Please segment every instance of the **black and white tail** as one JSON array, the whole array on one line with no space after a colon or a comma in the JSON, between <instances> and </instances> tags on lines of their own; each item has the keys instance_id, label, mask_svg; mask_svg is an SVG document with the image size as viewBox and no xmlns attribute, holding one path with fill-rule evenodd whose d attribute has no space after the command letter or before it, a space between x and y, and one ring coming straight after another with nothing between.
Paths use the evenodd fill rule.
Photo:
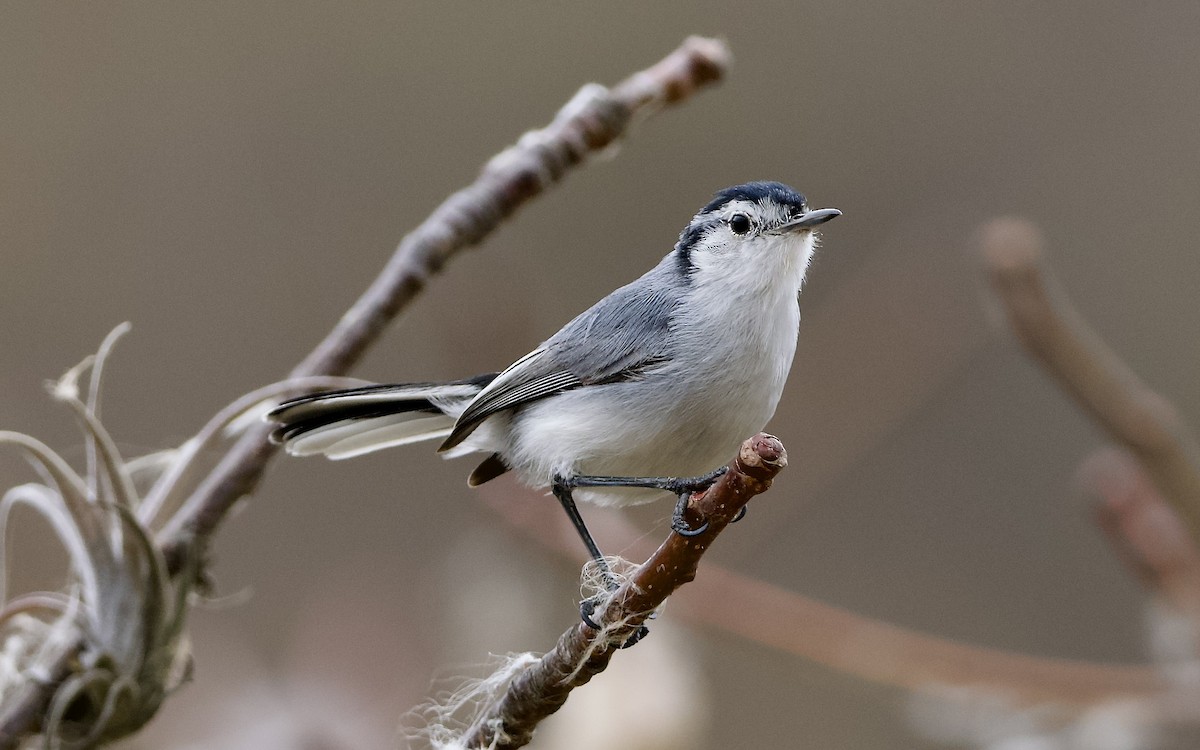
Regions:
<instances>
[{"instance_id":1,"label":"black and white tail","mask_svg":"<svg viewBox=\"0 0 1200 750\"><path fill-rule=\"evenodd\" d=\"M271 439L283 444L287 453L302 456L323 454L331 459L345 459L382 449L426 440L443 439L449 435L458 416L478 393L497 376L495 372L464 380L446 383L379 385L323 393L294 399L283 403L268 413L267 419L277 425Z\"/></svg>"}]
</instances>

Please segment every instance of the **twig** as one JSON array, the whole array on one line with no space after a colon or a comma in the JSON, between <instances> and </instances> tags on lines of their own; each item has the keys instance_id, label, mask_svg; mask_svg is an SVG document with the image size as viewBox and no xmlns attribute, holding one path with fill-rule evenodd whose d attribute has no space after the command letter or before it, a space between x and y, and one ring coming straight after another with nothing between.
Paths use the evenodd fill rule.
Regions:
<instances>
[{"instance_id":1,"label":"twig","mask_svg":"<svg viewBox=\"0 0 1200 750\"><path fill-rule=\"evenodd\" d=\"M1157 694L1167 683L1152 667L1110 664L1031 656L961 643L865 617L720 568L705 576L690 593L720 602L720 607L708 608L695 603L692 596L682 599L673 610L693 619L872 682L915 690L933 685L975 686L1003 693L1013 704L1032 705L1047 701L1060 705L1085 706L1099 700L1141 697Z\"/></svg>"},{"instance_id":2,"label":"twig","mask_svg":"<svg viewBox=\"0 0 1200 750\"><path fill-rule=\"evenodd\" d=\"M526 133L519 142L492 159L472 185L450 196L419 226L405 237L373 284L320 343L290 374L290 378L344 374L376 342L388 323L416 297L430 279L458 252L477 244L526 202L543 192L592 153L604 149L625 134L632 120L668 105L680 103L705 86L721 79L731 63L730 51L721 40L691 37L664 59L609 89L594 84L585 86L546 128ZM188 561L203 555L209 538L236 501L254 490L275 450L268 440L269 428L265 426L248 429L165 525L157 538L172 574L178 574ZM22 698L19 712L6 705L0 712L0 750L5 750L36 730L43 709L61 680L50 680ZM60 655L66 660L74 651L67 649Z\"/></svg>"},{"instance_id":3,"label":"twig","mask_svg":"<svg viewBox=\"0 0 1200 750\"><path fill-rule=\"evenodd\" d=\"M1100 497L1095 510L1098 524L1107 535L1116 553L1138 577L1146 588L1179 613L1191 618L1200 630L1200 551L1192 542L1179 516L1159 494L1137 460L1124 450L1110 447L1099 450L1084 462L1079 472L1081 482Z\"/></svg>"},{"instance_id":4,"label":"twig","mask_svg":"<svg viewBox=\"0 0 1200 750\"><path fill-rule=\"evenodd\" d=\"M1159 694L1167 682L1150 666L1109 664L1037 657L961 643L872 619L727 569L716 563L707 563L704 575L672 598L672 614L694 623L706 625L865 680L908 690L931 685L984 686L1001 691L1017 705L1034 705L1048 700L1063 705L1086 706L1103 699L1144 698ZM506 522L535 541L570 559L581 559L577 536L565 520L525 498L513 498L497 489L482 494L485 500ZM639 540L644 534L629 523L612 516L596 516L588 523L615 547L628 549L627 555L640 556L649 552Z\"/></svg>"},{"instance_id":5,"label":"twig","mask_svg":"<svg viewBox=\"0 0 1200 750\"><path fill-rule=\"evenodd\" d=\"M786 454L780 441L762 433L744 442L738 456L730 465L729 470L705 493L690 498L688 523L708 521L709 529L696 537L684 537L673 533L612 597L601 617L602 629L598 631L581 622L564 633L554 648L511 682L504 694L482 712L465 734L464 747L496 749L521 747L529 742L538 723L561 707L571 691L606 668L615 651L674 590L695 578L699 560L720 533L752 497L768 489L774 476L786 465Z\"/></svg>"},{"instance_id":6,"label":"twig","mask_svg":"<svg viewBox=\"0 0 1200 750\"><path fill-rule=\"evenodd\" d=\"M1037 360L1082 409L1089 413L1112 438L1122 444L1142 463L1153 483L1186 522L1194 543L1200 544L1200 447L1173 405L1146 386L1088 326L1059 287L1043 259L1042 238L1036 229L1025 221L1010 218L993 221L983 229L981 251L991 283L1004 305L1011 325L1029 355Z\"/></svg>"}]
</instances>

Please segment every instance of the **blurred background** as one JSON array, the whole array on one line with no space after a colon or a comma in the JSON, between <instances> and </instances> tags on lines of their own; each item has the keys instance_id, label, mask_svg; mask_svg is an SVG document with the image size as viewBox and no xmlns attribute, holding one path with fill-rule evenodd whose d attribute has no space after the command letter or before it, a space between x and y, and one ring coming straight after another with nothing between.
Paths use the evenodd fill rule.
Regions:
<instances>
[{"instance_id":1,"label":"blurred background","mask_svg":"<svg viewBox=\"0 0 1200 750\"><path fill-rule=\"evenodd\" d=\"M692 32L727 38L737 61L726 83L640 125L611 160L595 160L446 270L353 374L374 380L435 380L501 368L585 307L654 264L716 188L753 179L780 179L846 214L827 227L802 300L804 321L792 377L771 429L788 445L792 465L705 560L864 615L967 643L1030 654L1105 662L1146 663L1142 590L1105 545L1073 476L1104 438L989 320L989 304L970 247L979 223L995 215L1021 214L1042 226L1060 280L1101 335L1194 425L1200 422L1196 228L1200 213L1199 5L1195 3L737 3L560 5L531 3L137 3L5 5L0 20L0 427L33 433L75 460L84 452L69 414L45 397L42 384L89 354L121 320L134 323L108 367L105 422L129 455L180 443L229 400L286 374L370 282L403 233L525 130L545 124L584 82L613 83L661 58ZM403 714L436 691L433 681L478 670L489 653L546 649L575 616L577 566L509 531L465 484L470 462L442 462L418 448L345 461L277 459L261 489L220 531L211 568L224 600L193 613L195 677L126 748L393 747ZM682 732L643 747L934 748L906 716L908 696L710 629L690 628L668 610L645 643L615 659L650 676L607 674L579 694L611 684L615 701L546 731L538 747L576 747L634 716L619 698L675 700L637 721ZM17 514L9 556L23 585L58 586L63 557L40 524ZM624 512L654 539L666 534L670 503ZM24 462L0 457L3 487L34 478ZM528 492L526 501L559 514L554 500Z\"/></svg>"}]
</instances>

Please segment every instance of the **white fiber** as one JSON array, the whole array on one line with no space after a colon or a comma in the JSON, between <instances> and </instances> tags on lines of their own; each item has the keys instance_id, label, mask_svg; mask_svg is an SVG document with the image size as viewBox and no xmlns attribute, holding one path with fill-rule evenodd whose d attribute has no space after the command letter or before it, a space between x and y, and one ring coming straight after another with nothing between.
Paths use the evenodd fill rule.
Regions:
<instances>
[{"instance_id":1,"label":"white fiber","mask_svg":"<svg viewBox=\"0 0 1200 750\"><path fill-rule=\"evenodd\" d=\"M427 703L413 709L405 718L421 726L401 729L401 734L409 747L428 747L434 750L465 750L463 734L471 729L480 716L496 699L504 694L512 680L539 661L540 657L531 653L516 653L503 656L493 656L492 673L482 678L453 678L461 684L455 689L441 692Z\"/></svg>"}]
</instances>

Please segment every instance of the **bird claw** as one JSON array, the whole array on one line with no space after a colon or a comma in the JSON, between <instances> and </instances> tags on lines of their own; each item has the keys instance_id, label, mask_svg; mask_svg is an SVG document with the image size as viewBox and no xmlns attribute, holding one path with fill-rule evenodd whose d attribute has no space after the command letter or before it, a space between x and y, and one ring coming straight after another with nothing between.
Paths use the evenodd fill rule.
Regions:
<instances>
[{"instance_id":1,"label":"bird claw","mask_svg":"<svg viewBox=\"0 0 1200 750\"><path fill-rule=\"evenodd\" d=\"M674 492L678 497L671 523L673 531L683 537L694 537L705 533L711 525L705 520L697 529L689 528L684 517L689 497L694 493L706 490L719 478L728 471L728 467L722 467L704 476L678 479L658 478L581 476L567 477L556 477L553 485L554 493L559 499L588 548L593 558L605 573L606 584L610 591L616 588L616 583L585 527L572 498L571 489L578 486L593 487L628 486L661 489ZM601 594L584 600L580 605L580 618L586 626L597 631L604 629L596 621L594 615L601 599ZM641 625L619 648L627 648L635 644L645 637L649 631L645 625ZM744 515L744 508L737 517Z\"/></svg>"},{"instance_id":2,"label":"bird claw","mask_svg":"<svg viewBox=\"0 0 1200 750\"><path fill-rule=\"evenodd\" d=\"M677 534L684 537L694 537L704 533L709 529L709 524L706 520L697 528L693 529L688 527L685 521L681 517L672 521L672 530Z\"/></svg>"},{"instance_id":3,"label":"bird claw","mask_svg":"<svg viewBox=\"0 0 1200 750\"><path fill-rule=\"evenodd\" d=\"M678 495L683 494L690 494L708 489L723 475L728 471L728 466L723 466L705 475L697 477L678 479L671 482L663 489L667 489Z\"/></svg>"},{"instance_id":4,"label":"bird claw","mask_svg":"<svg viewBox=\"0 0 1200 750\"><path fill-rule=\"evenodd\" d=\"M582 621L590 628L601 632L602 628L593 618L597 604L597 598L589 598L580 603L580 613ZM649 632L648 626L640 625L629 638L618 647L622 649L631 647L642 640Z\"/></svg>"},{"instance_id":5,"label":"bird claw","mask_svg":"<svg viewBox=\"0 0 1200 750\"><path fill-rule=\"evenodd\" d=\"M699 527L694 529L689 527L685 518L685 514L690 496L691 492L685 491L679 494L677 502L672 515L671 526L672 530L677 534L684 537L694 537L704 533L709 528L709 524L706 519Z\"/></svg>"},{"instance_id":6,"label":"bird claw","mask_svg":"<svg viewBox=\"0 0 1200 750\"><path fill-rule=\"evenodd\" d=\"M598 631L602 629L600 625L595 622L592 616L595 612L597 601L594 597L582 601L580 605L580 615L583 622L590 628Z\"/></svg>"},{"instance_id":7,"label":"bird claw","mask_svg":"<svg viewBox=\"0 0 1200 750\"><path fill-rule=\"evenodd\" d=\"M641 625L619 648L624 649L631 647L642 640L650 631L645 625Z\"/></svg>"}]
</instances>

